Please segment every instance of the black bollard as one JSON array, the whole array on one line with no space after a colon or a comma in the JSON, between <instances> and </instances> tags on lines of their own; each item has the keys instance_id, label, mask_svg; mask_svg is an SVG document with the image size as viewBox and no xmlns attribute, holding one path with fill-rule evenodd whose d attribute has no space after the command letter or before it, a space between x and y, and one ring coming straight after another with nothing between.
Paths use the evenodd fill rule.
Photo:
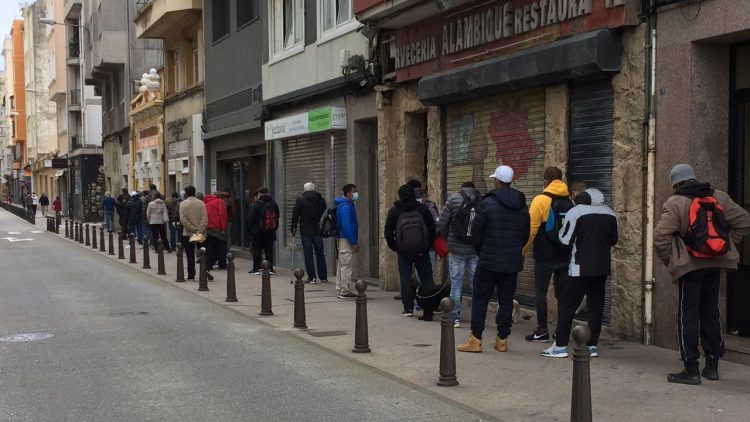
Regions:
<instances>
[{"instance_id":1,"label":"black bollard","mask_svg":"<svg viewBox=\"0 0 750 422\"><path fill-rule=\"evenodd\" d=\"M177 243L177 251L176 255L177 261L176 274L176 282L185 282L184 274L183 251L183 246L181 243Z\"/></svg>"},{"instance_id":2,"label":"black bollard","mask_svg":"<svg viewBox=\"0 0 750 422\"><path fill-rule=\"evenodd\" d=\"M151 268L150 263L150 259L149 242L148 237L144 236L143 243L143 264L142 268L145 269L149 269Z\"/></svg>"},{"instance_id":3,"label":"black bollard","mask_svg":"<svg viewBox=\"0 0 750 422\"><path fill-rule=\"evenodd\" d=\"M157 275L166 275L165 267L164 254L163 243L162 239L157 239Z\"/></svg>"},{"instance_id":4,"label":"black bollard","mask_svg":"<svg viewBox=\"0 0 750 422\"><path fill-rule=\"evenodd\" d=\"M65 221L65 238L70 238L69 225L69 221L67 218Z\"/></svg>"},{"instance_id":5,"label":"black bollard","mask_svg":"<svg viewBox=\"0 0 750 422\"><path fill-rule=\"evenodd\" d=\"M114 250L114 235L112 231L111 230L108 234L108 246L109 244L108 251L108 255L115 255Z\"/></svg>"},{"instance_id":6,"label":"black bollard","mask_svg":"<svg viewBox=\"0 0 750 422\"><path fill-rule=\"evenodd\" d=\"M100 252L104 252L106 251L105 244L104 229L104 225L100 226Z\"/></svg>"},{"instance_id":7,"label":"black bollard","mask_svg":"<svg viewBox=\"0 0 750 422\"><path fill-rule=\"evenodd\" d=\"M83 223L78 223L78 241L80 244L84 244L84 227Z\"/></svg>"},{"instance_id":8,"label":"black bollard","mask_svg":"<svg viewBox=\"0 0 750 422\"><path fill-rule=\"evenodd\" d=\"M460 383L457 381L456 372L455 339L451 312L454 306L453 299L446 297L441 300L440 307L442 311L441 324L440 372L439 379L437 386L455 386Z\"/></svg>"},{"instance_id":9,"label":"black bollard","mask_svg":"<svg viewBox=\"0 0 750 422\"><path fill-rule=\"evenodd\" d=\"M294 270L293 274L295 278L294 289L294 321L293 328L307 329L306 320L304 289L304 285L303 278L305 274L304 270L298 268Z\"/></svg>"},{"instance_id":10,"label":"black bollard","mask_svg":"<svg viewBox=\"0 0 750 422\"><path fill-rule=\"evenodd\" d=\"M270 265L271 265L269 261L263 261L261 265L262 270L261 283L262 281L261 304L261 309L260 316L268 316L273 315L272 308L271 288L270 281Z\"/></svg>"},{"instance_id":11,"label":"black bollard","mask_svg":"<svg viewBox=\"0 0 750 422\"><path fill-rule=\"evenodd\" d=\"M96 226L92 226L92 239L91 246L94 250L98 249L97 239Z\"/></svg>"},{"instance_id":12,"label":"black bollard","mask_svg":"<svg viewBox=\"0 0 750 422\"><path fill-rule=\"evenodd\" d=\"M355 333L355 343L352 351L355 353L370 353L368 328L367 307L367 297L365 292L367 288L367 284L364 280L359 280L355 283L355 287L358 293L356 300Z\"/></svg>"},{"instance_id":13,"label":"black bollard","mask_svg":"<svg viewBox=\"0 0 750 422\"><path fill-rule=\"evenodd\" d=\"M124 240L124 233L119 233L118 236L118 259L125 259L124 250L124 244L123 246Z\"/></svg>"},{"instance_id":14,"label":"black bollard","mask_svg":"<svg viewBox=\"0 0 750 422\"><path fill-rule=\"evenodd\" d=\"M60 229L61 223L61 216L60 214L56 214L55 219L56 228L55 231L56 234L60 234L59 227Z\"/></svg>"},{"instance_id":15,"label":"black bollard","mask_svg":"<svg viewBox=\"0 0 750 422\"><path fill-rule=\"evenodd\" d=\"M224 302L239 302L236 295L235 274L235 269L234 258L233 254L229 253L226 255L227 265L226 271L227 273L227 296Z\"/></svg>"},{"instance_id":16,"label":"black bollard","mask_svg":"<svg viewBox=\"0 0 750 422\"><path fill-rule=\"evenodd\" d=\"M90 246L90 229L89 224L85 224L85 246Z\"/></svg>"},{"instance_id":17,"label":"black bollard","mask_svg":"<svg viewBox=\"0 0 750 422\"><path fill-rule=\"evenodd\" d=\"M199 273L199 286L198 291L207 291L209 290L207 282L206 257L206 248L202 247L198 251Z\"/></svg>"},{"instance_id":18,"label":"black bollard","mask_svg":"<svg viewBox=\"0 0 750 422\"><path fill-rule=\"evenodd\" d=\"M78 242L79 240L78 222L73 221L75 222L72 223L72 231L73 231L72 235L71 239L72 238L74 242Z\"/></svg>"},{"instance_id":19,"label":"black bollard","mask_svg":"<svg viewBox=\"0 0 750 422\"><path fill-rule=\"evenodd\" d=\"M129 237L130 256L130 260L129 263L137 263L136 257L135 236L131 234Z\"/></svg>"},{"instance_id":20,"label":"black bollard","mask_svg":"<svg viewBox=\"0 0 750 422\"><path fill-rule=\"evenodd\" d=\"M583 325L579 325L572 330L572 336L577 345L576 346L573 353L573 372L571 406L571 422L592 422L591 386L590 381L590 353L587 343L591 337L591 333L588 327Z\"/></svg>"}]
</instances>

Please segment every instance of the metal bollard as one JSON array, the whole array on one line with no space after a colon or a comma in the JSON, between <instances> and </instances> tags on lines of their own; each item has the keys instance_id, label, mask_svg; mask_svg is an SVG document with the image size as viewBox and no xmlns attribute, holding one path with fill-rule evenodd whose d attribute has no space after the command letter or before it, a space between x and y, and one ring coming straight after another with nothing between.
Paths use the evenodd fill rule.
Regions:
<instances>
[{"instance_id":1,"label":"metal bollard","mask_svg":"<svg viewBox=\"0 0 750 422\"><path fill-rule=\"evenodd\" d=\"M233 254L229 253L226 255L227 265L227 296L224 302L238 302L236 294L235 273L235 269L234 258Z\"/></svg>"},{"instance_id":2,"label":"metal bollard","mask_svg":"<svg viewBox=\"0 0 750 422\"><path fill-rule=\"evenodd\" d=\"M166 275L165 266L164 256L163 243L162 239L157 239L157 275Z\"/></svg>"},{"instance_id":3,"label":"metal bollard","mask_svg":"<svg viewBox=\"0 0 750 422\"><path fill-rule=\"evenodd\" d=\"M298 268L294 270L293 274L295 278L294 289L294 321L293 328L307 329L306 320L304 289L304 285L303 278L305 274L304 270Z\"/></svg>"},{"instance_id":4,"label":"metal bollard","mask_svg":"<svg viewBox=\"0 0 750 422\"><path fill-rule=\"evenodd\" d=\"M65 238L70 238L69 225L69 220L66 219L65 222Z\"/></svg>"},{"instance_id":5,"label":"metal bollard","mask_svg":"<svg viewBox=\"0 0 750 422\"><path fill-rule=\"evenodd\" d=\"M104 225L100 226L100 252L104 252L106 251L105 244L104 229Z\"/></svg>"},{"instance_id":6,"label":"metal bollard","mask_svg":"<svg viewBox=\"0 0 750 422\"><path fill-rule=\"evenodd\" d=\"M198 251L199 273L199 286L198 291L207 291L209 290L207 282L206 257L206 248L202 247Z\"/></svg>"},{"instance_id":7,"label":"metal bollard","mask_svg":"<svg viewBox=\"0 0 750 422\"><path fill-rule=\"evenodd\" d=\"M125 259L123 241L124 243L124 233L119 233L118 236L118 259Z\"/></svg>"},{"instance_id":8,"label":"metal bollard","mask_svg":"<svg viewBox=\"0 0 750 422\"><path fill-rule=\"evenodd\" d=\"M73 221L72 224L72 237L71 237L74 242L78 242L79 240L78 222Z\"/></svg>"},{"instance_id":9,"label":"metal bollard","mask_svg":"<svg viewBox=\"0 0 750 422\"><path fill-rule=\"evenodd\" d=\"M57 214L56 213L55 219L55 223L56 227L55 232L56 234L60 234L59 227L60 229L61 223L61 215Z\"/></svg>"},{"instance_id":10,"label":"metal bollard","mask_svg":"<svg viewBox=\"0 0 750 422\"><path fill-rule=\"evenodd\" d=\"M365 292L367 288L367 284L364 280L359 280L355 283L355 287L358 293L356 300L355 333L355 343L352 351L355 353L370 353L368 328L367 307L367 297Z\"/></svg>"},{"instance_id":11,"label":"metal bollard","mask_svg":"<svg viewBox=\"0 0 750 422\"><path fill-rule=\"evenodd\" d=\"M79 236L78 240L79 244L84 244L84 225L81 221L81 223L78 223L78 236Z\"/></svg>"},{"instance_id":12,"label":"metal bollard","mask_svg":"<svg viewBox=\"0 0 750 422\"><path fill-rule=\"evenodd\" d=\"M262 270L261 281L262 285L261 286L262 290L261 295L261 309L260 316L268 316L273 315L272 308L271 288L270 281L270 265L271 265L269 261L263 261L261 265Z\"/></svg>"},{"instance_id":13,"label":"metal bollard","mask_svg":"<svg viewBox=\"0 0 750 422\"><path fill-rule=\"evenodd\" d=\"M151 268L150 263L150 259L149 242L148 237L144 236L143 243L143 264L142 268L145 269L149 269Z\"/></svg>"},{"instance_id":14,"label":"metal bollard","mask_svg":"<svg viewBox=\"0 0 750 422\"><path fill-rule=\"evenodd\" d=\"M97 239L96 226L92 226L92 239L91 246L94 250L98 249Z\"/></svg>"},{"instance_id":15,"label":"metal bollard","mask_svg":"<svg viewBox=\"0 0 750 422\"><path fill-rule=\"evenodd\" d=\"M441 324L440 369L439 381L437 383L438 386L455 386L459 384L456 375L456 368L455 341L452 317L451 312L454 306L453 299L446 297L441 300L440 307L442 311Z\"/></svg>"},{"instance_id":16,"label":"metal bollard","mask_svg":"<svg viewBox=\"0 0 750 422\"><path fill-rule=\"evenodd\" d=\"M108 248L108 255L115 255L114 250L114 239L113 237L114 235L112 231L111 230L108 234L108 238L109 244L108 242L109 247Z\"/></svg>"},{"instance_id":17,"label":"metal bollard","mask_svg":"<svg viewBox=\"0 0 750 422\"><path fill-rule=\"evenodd\" d=\"M592 417L591 388L590 379L590 362L591 360L589 348L586 344L591 337L591 333L588 327L583 325L579 325L572 330L572 336L577 345L576 346L573 353L573 372L571 406L571 422L592 422Z\"/></svg>"},{"instance_id":18,"label":"metal bollard","mask_svg":"<svg viewBox=\"0 0 750 422\"><path fill-rule=\"evenodd\" d=\"M137 263L136 257L135 236L131 234L129 237L130 256L130 260L129 263Z\"/></svg>"},{"instance_id":19,"label":"metal bollard","mask_svg":"<svg viewBox=\"0 0 750 422\"><path fill-rule=\"evenodd\" d=\"M185 282L184 274L183 251L183 246L181 243L177 243L177 251L176 255L177 261L176 274L176 282Z\"/></svg>"},{"instance_id":20,"label":"metal bollard","mask_svg":"<svg viewBox=\"0 0 750 422\"><path fill-rule=\"evenodd\" d=\"M85 246L90 246L90 229L89 224L85 224Z\"/></svg>"}]
</instances>

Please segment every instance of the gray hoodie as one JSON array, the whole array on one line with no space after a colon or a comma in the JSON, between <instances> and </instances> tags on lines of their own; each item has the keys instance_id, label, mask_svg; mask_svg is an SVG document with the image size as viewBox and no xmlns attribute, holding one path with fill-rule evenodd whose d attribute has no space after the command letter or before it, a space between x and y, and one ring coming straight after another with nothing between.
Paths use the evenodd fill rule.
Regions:
<instances>
[{"instance_id":1,"label":"gray hoodie","mask_svg":"<svg viewBox=\"0 0 750 422\"><path fill-rule=\"evenodd\" d=\"M448 249L451 254L462 255L477 255L471 241L463 241L455 238L452 228L453 217L457 214L464 200L460 193L456 192L449 197L444 206L437 223L437 233L447 238ZM462 188L463 192L470 197L474 195L481 200L479 192L474 188Z\"/></svg>"}]
</instances>

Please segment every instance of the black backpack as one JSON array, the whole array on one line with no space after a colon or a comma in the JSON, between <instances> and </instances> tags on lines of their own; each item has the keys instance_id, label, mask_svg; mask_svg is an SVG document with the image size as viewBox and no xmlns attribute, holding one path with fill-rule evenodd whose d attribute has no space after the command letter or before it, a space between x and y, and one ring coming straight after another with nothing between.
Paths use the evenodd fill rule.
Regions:
<instances>
[{"instance_id":1,"label":"black backpack","mask_svg":"<svg viewBox=\"0 0 750 422\"><path fill-rule=\"evenodd\" d=\"M476 212L481 200L478 195L474 194L469 196L462 190L458 192L464 200L453 218L452 225L453 234L456 239L463 241L471 241L471 231Z\"/></svg>"},{"instance_id":2,"label":"black backpack","mask_svg":"<svg viewBox=\"0 0 750 422\"><path fill-rule=\"evenodd\" d=\"M262 201L260 213L260 227L262 231L267 232L275 232L278 228L278 220L279 216L274 203L271 201Z\"/></svg>"},{"instance_id":3,"label":"black backpack","mask_svg":"<svg viewBox=\"0 0 750 422\"><path fill-rule=\"evenodd\" d=\"M421 214L416 210L410 211L402 211L399 216L396 226L396 240L398 252L404 255L413 257L427 252L431 246L429 243L429 236L427 227Z\"/></svg>"},{"instance_id":4,"label":"black backpack","mask_svg":"<svg viewBox=\"0 0 750 422\"><path fill-rule=\"evenodd\" d=\"M545 233L545 237L554 245L562 247L566 246L560 241L559 234L560 231L564 225L567 212L575 205L569 197L565 196L556 196L548 192L544 192L544 195L550 197L552 201L546 223L544 227Z\"/></svg>"},{"instance_id":5,"label":"black backpack","mask_svg":"<svg viewBox=\"0 0 750 422\"><path fill-rule=\"evenodd\" d=\"M326 210L322 215L319 224L321 237L326 238L337 237L338 233L337 224L337 205L334 205Z\"/></svg>"}]
</instances>

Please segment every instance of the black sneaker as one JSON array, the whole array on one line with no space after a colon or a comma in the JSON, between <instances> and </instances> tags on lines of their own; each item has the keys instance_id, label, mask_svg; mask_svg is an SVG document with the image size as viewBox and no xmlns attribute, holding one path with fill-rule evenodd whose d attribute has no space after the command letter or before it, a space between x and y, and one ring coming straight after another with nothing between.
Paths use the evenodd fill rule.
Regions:
<instances>
[{"instance_id":1,"label":"black sneaker","mask_svg":"<svg viewBox=\"0 0 750 422\"><path fill-rule=\"evenodd\" d=\"M549 342L550 338L549 334L547 330L543 330L537 329L531 334L525 336L526 341L533 342L545 343Z\"/></svg>"},{"instance_id":2,"label":"black sneaker","mask_svg":"<svg viewBox=\"0 0 750 422\"><path fill-rule=\"evenodd\" d=\"M682 372L669 374L666 380L671 383L675 383L691 385L701 385L701 378L699 374L692 374L684 370Z\"/></svg>"}]
</instances>

